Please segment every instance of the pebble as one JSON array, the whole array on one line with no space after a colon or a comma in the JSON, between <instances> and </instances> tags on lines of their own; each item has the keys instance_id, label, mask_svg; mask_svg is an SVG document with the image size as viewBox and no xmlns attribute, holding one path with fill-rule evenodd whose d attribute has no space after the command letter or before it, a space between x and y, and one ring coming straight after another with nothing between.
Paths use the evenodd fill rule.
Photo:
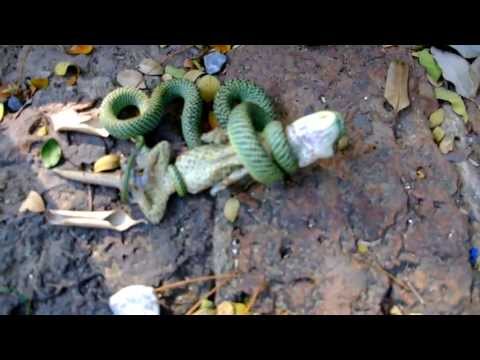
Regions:
<instances>
[{"instance_id":1,"label":"pebble","mask_svg":"<svg viewBox=\"0 0 480 360\"><path fill-rule=\"evenodd\" d=\"M133 285L122 289L109 298L109 304L110 308L114 315L160 315L160 309L155 292L153 288L141 285Z\"/></svg>"},{"instance_id":2,"label":"pebble","mask_svg":"<svg viewBox=\"0 0 480 360\"><path fill-rule=\"evenodd\" d=\"M18 98L14 96L11 96L8 100L7 104L8 108L11 112L17 112L23 106L23 102Z\"/></svg>"},{"instance_id":3,"label":"pebble","mask_svg":"<svg viewBox=\"0 0 480 360\"><path fill-rule=\"evenodd\" d=\"M204 57L204 63L206 70L207 73L211 75L216 74L220 72L227 61L227 56L218 52L214 52L209 54Z\"/></svg>"}]
</instances>

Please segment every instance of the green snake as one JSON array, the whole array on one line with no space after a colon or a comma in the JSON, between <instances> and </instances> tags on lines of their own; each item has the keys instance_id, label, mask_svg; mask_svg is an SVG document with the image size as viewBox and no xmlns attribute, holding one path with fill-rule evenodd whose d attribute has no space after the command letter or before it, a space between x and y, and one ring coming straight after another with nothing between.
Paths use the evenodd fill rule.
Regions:
<instances>
[{"instance_id":1,"label":"green snake","mask_svg":"<svg viewBox=\"0 0 480 360\"><path fill-rule=\"evenodd\" d=\"M214 100L214 112L221 127L227 131L230 142L244 166L256 181L268 185L283 178L287 174L292 175L298 168L298 161L288 142L281 123L277 121L273 105L266 93L252 82L243 80L229 80L219 89ZM202 145L201 134L201 124L203 104L198 88L192 81L181 79L175 79L163 83L156 87L149 99L142 91L131 88L121 88L113 91L103 101L100 110L100 120L103 127L113 136L119 139L128 139L142 137L156 128L162 120L167 105L176 99L183 99L184 103L181 118L182 132L187 145L191 149ZM136 106L140 115L124 120L119 119L119 113L128 106Z\"/></svg>"}]
</instances>

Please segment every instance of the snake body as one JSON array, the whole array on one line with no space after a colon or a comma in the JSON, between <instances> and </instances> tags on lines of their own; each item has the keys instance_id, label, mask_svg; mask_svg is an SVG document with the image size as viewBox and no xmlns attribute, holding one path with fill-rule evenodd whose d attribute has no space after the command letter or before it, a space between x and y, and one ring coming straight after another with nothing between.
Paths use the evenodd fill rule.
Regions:
<instances>
[{"instance_id":1,"label":"snake body","mask_svg":"<svg viewBox=\"0 0 480 360\"><path fill-rule=\"evenodd\" d=\"M275 112L271 100L263 90L250 81L238 80L229 80L221 87L214 100L214 111L221 127L227 131L231 143L242 163L256 181L268 185L283 178L287 174L291 174L297 170L298 162L287 140L281 123L275 120ZM202 145L201 136L201 118L203 105L199 90L192 81L176 79L163 83L157 87L149 98L141 91L130 88L122 88L115 90L104 99L100 111L100 121L110 134L119 139L129 139L144 135L155 129L161 121L167 105L176 99L182 98L184 102L181 118L183 136L190 149ZM138 116L124 120L119 119L120 112L128 106L134 106L140 111ZM174 176L179 179L179 173Z\"/></svg>"}]
</instances>

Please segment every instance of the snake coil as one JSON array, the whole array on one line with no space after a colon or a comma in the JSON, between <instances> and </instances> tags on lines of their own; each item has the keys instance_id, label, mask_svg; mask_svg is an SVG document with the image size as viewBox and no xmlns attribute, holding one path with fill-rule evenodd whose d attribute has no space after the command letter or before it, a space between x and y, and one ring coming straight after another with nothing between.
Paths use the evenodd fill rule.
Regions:
<instances>
[{"instance_id":1,"label":"snake coil","mask_svg":"<svg viewBox=\"0 0 480 360\"><path fill-rule=\"evenodd\" d=\"M221 87L214 100L214 111L221 127L227 131L231 144L245 167L256 181L268 185L283 178L285 174L293 174L298 168L298 161L288 142L281 123L275 120L275 113L272 102L264 91L252 82L241 80L229 80ZM180 98L184 100L184 104L181 117L182 131L188 147L192 148L202 145L201 136L201 120L203 104L198 89L192 81L175 79L161 84L153 92L149 99L142 91L130 88L122 88L115 90L104 99L100 111L100 121L110 134L119 139L128 139L144 135L155 129L162 120L166 106L174 100ZM140 111L138 116L124 120L119 119L119 113L128 106L134 106Z\"/></svg>"}]
</instances>

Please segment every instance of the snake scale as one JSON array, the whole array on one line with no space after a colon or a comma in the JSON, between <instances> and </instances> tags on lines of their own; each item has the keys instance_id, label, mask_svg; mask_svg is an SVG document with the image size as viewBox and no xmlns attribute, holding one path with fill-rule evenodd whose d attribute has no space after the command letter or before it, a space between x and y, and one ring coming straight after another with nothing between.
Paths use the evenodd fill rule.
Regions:
<instances>
[{"instance_id":1,"label":"snake scale","mask_svg":"<svg viewBox=\"0 0 480 360\"><path fill-rule=\"evenodd\" d=\"M214 100L214 112L221 127L227 131L230 142L244 166L256 181L268 185L283 178L287 174L293 174L298 168L298 161L288 142L281 123L275 120L276 117L272 102L266 93L252 82L243 80L229 80L219 89ZM163 83L154 89L150 98L141 91L131 88L120 88L110 93L103 101L100 110L100 120L104 128L113 136L119 139L129 139L143 136L155 129L162 120L167 105L176 99L183 99L184 103L181 118L182 132L187 145L191 149L202 145L201 136L201 125L203 102L198 89L192 81L181 79L174 79ZM124 120L119 119L119 113L128 106L135 106L139 112L137 116Z\"/></svg>"}]
</instances>

